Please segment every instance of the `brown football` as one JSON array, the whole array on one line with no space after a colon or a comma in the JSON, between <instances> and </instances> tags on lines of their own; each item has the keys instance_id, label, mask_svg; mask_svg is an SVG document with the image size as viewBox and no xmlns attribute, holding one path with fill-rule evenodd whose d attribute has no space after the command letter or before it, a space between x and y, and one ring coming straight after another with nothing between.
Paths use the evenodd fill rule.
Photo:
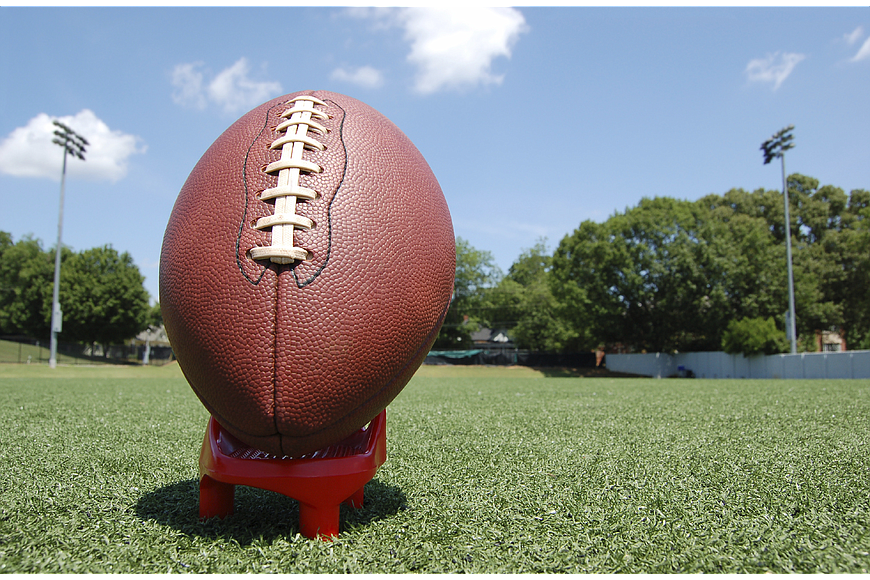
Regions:
<instances>
[{"instance_id":1,"label":"brown football","mask_svg":"<svg viewBox=\"0 0 870 580\"><path fill-rule=\"evenodd\" d=\"M442 324L454 288L455 250L452 222L442 191L426 161L407 137L383 115L352 97L324 91L305 91L274 99L245 114L219 137L197 163L177 197L164 237L160 265L160 302L166 330L184 375L206 408L225 429L249 445L277 456L299 456L335 443L367 424L395 398L424 360Z\"/></svg>"}]
</instances>

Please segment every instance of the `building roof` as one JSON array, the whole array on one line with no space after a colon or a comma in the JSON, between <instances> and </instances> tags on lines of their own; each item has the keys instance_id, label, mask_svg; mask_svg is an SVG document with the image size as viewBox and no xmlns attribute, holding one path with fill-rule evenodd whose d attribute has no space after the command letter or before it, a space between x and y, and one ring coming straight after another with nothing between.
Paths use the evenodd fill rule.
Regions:
<instances>
[{"instance_id":1,"label":"building roof","mask_svg":"<svg viewBox=\"0 0 870 580\"><path fill-rule=\"evenodd\" d=\"M511 341L507 334L506 330L502 329L497 329L495 330L487 328L480 328L479 330L471 334L472 340L476 343L489 343L506 344L511 343Z\"/></svg>"}]
</instances>

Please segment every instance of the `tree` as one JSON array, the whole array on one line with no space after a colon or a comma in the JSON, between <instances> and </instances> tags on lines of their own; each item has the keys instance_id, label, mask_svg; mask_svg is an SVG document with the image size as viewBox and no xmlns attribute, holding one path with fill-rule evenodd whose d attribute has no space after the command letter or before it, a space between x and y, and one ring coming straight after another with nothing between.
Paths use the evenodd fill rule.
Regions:
<instances>
[{"instance_id":1,"label":"tree","mask_svg":"<svg viewBox=\"0 0 870 580\"><path fill-rule=\"evenodd\" d=\"M148 327L150 313L149 296L143 285L144 279L128 253L119 254L110 245L83 251L72 256L63 264L60 293L64 314L63 337L68 340L108 345L120 343Z\"/></svg>"},{"instance_id":2,"label":"tree","mask_svg":"<svg viewBox=\"0 0 870 580\"><path fill-rule=\"evenodd\" d=\"M781 215L782 209L766 191L757 191L750 194L741 190L731 190L723 196L709 195L696 202L711 209L711 219L706 229L705 238L721 267L711 274L717 278L717 283L726 300L720 305L721 311L718 333L720 339L728 320L736 318L781 317L787 303L787 282L786 271L780 266L785 259L785 249L781 240L777 240L777 228L783 230L782 224L776 225L776 218L769 221L765 214L778 207Z\"/></svg>"},{"instance_id":3,"label":"tree","mask_svg":"<svg viewBox=\"0 0 870 580\"><path fill-rule=\"evenodd\" d=\"M771 355L786 352L789 346L785 333L777 328L772 317L765 318L746 318L730 321L722 339L722 349L729 354L737 354L742 353L747 356L763 354Z\"/></svg>"},{"instance_id":4,"label":"tree","mask_svg":"<svg viewBox=\"0 0 870 580\"><path fill-rule=\"evenodd\" d=\"M836 261L841 273L839 278L826 285L826 293L831 299L842 307L843 323L843 334L846 339L848 347L852 349L870 349L870 250L870 192L863 190L852 190L849 196L847 205L841 216L841 228L831 236L826 245L830 259Z\"/></svg>"},{"instance_id":5,"label":"tree","mask_svg":"<svg viewBox=\"0 0 870 580\"><path fill-rule=\"evenodd\" d=\"M644 199L638 207L616 214L603 223L583 222L575 232L562 240L553 257L553 293L565 307L566 322L576 329L588 329L581 342L584 348L594 348L599 342L607 345L626 344L637 350L663 351L717 348L718 344L721 307L726 298L720 283L723 264L709 242L707 232L710 211L702 205L666 198Z\"/></svg>"},{"instance_id":6,"label":"tree","mask_svg":"<svg viewBox=\"0 0 870 580\"><path fill-rule=\"evenodd\" d=\"M852 245L860 238L862 196L867 193L856 189L848 196L839 188L829 185L819 187L818 179L793 173L787 180L789 193L795 287L795 306L797 314L797 332L805 344L814 339L815 330L842 328L847 335L847 341L854 343L856 325L850 320L861 319L859 313L846 307L867 294L860 282L860 273L854 268L867 253ZM776 192L757 192L748 196L749 203L737 211L749 215L745 208L754 204L764 211L755 213L764 217L777 243L784 244L785 237L783 209L781 204L770 204Z\"/></svg>"},{"instance_id":7,"label":"tree","mask_svg":"<svg viewBox=\"0 0 870 580\"><path fill-rule=\"evenodd\" d=\"M745 318L771 318L782 328L788 305L785 238L784 209L780 192L760 190L752 192L736 189L721 195L710 194L693 203L665 198L643 199L640 204L601 223L585 222L562 241L554 254L550 279L553 293L563 312L563 321L571 330L587 332L582 341L587 348L597 341L610 345L621 344L635 350L718 350L729 320ZM819 187L818 180L797 174L788 176L798 334L805 347L813 342L816 330L842 329L851 345L870 344L870 222L870 193L857 189L848 196L833 186Z\"/></svg>"},{"instance_id":8,"label":"tree","mask_svg":"<svg viewBox=\"0 0 870 580\"><path fill-rule=\"evenodd\" d=\"M560 314L560 305L553 294L550 285L551 256L549 256L545 239L541 239L531 248L524 250L511 266L507 275L488 294L492 309L493 326L506 329L518 348L540 351L561 351L570 347L574 334L565 324Z\"/></svg>"},{"instance_id":9,"label":"tree","mask_svg":"<svg viewBox=\"0 0 870 580\"><path fill-rule=\"evenodd\" d=\"M501 329L512 329L521 321L524 311L526 299L524 295L527 287L537 282L545 280L549 262L549 258L546 254L546 245L544 241L539 241L534 248L523 251L517 261L511 266L507 275L499 279L497 284L482 289L479 293L479 319L488 326Z\"/></svg>"},{"instance_id":10,"label":"tree","mask_svg":"<svg viewBox=\"0 0 870 580\"><path fill-rule=\"evenodd\" d=\"M454 293L446 317L433 348L437 349L458 348L470 348L472 343L471 333L477 330L479 325L488 323L483 295L486 289L498 283L501 273L490 252L477 250L461 237L456 237L456 269L454 285Z\"/></svg>"},{"instance_id":11,"label":"tree","mask_svg":"<svg viewBox=\"0 0 870 580\"><path fill-rule=\"evenodd\" d=\"M456 273L454 285L454 299L461 300L476 297L483 289L491 287L499 281L502 275L490 252L478 250L471 246L469 242L460 237L456 237Z\"/></svg>"},{"instance_id":12,"label":"tree","mask_svg":"<svg viewBox=\"0 0 870 580\"><path fill-rule=\"evenodd\" d=\"M155 314L149 305L149 296L143 285L144 280L128 253L119 254L110 245L74 253L67 247L62 247L61 258L62 275L59 295L64 314L62 338L67 341L96 342L104 344L116 344L135 335L153 321ZM39 240L27 236L13 244L10 234L0 231L0 332L7 334L24 334L38 338L48 338L50 330L54 250L44 251Z\"/></svg>"},{"instance_id":13,"label":"tree","mask_svg":"<svg viewBox=\"0 0 870 580\"><path fill-rule=\"evenodd\" d=\"M147 318L147 323L148 327L160 328L163 324L163 320L162 313L159 302L150 307L149 312Z\"/></svg>"},{"instance_id":14,"label":"tree","mask_svg":"<svg viewBox=\"0 0 870 580\"><path fill-rule=\"evenodd\" d=\"M23 334L40 338L49 338L52 294L52 277L54 256L43 250L40 241L26 236L13 245L11 235L3 231L0 243L0 303L0 332L7 334ZM64 247L61 255L62 261L69 259L71 252L68 248Z\"/></svg>"},{"instance_id":15,"label":"tree","mask_svg":"<svg viewBox=\"0 0 870 580\"><path fill-rule=\"evenodd\" d=\"M784 329L788 298L786 235L791 230L797 332L804 349L813 344L816 330L839 330L852 348L870 347L870 192L854 189L848 196L840 189L799 174L791 174L786 181L789 194L789 227L785 226L785 209L781 192L760 189L750 192L736 188L721 195L711 194L693 202L665 198L643 199L639 204L600 223L585 221L549 255L543 242L524 252L501 279L488 253L475 250L462 240L457 240L457 291L441 339L454 332L453 345L468 344L469 334L480 325L507 329L517 345L533 349L574 351L621 345L637 351L719 350L730 321L745 319L772 320L776 328Z\"/></svg>"}]
</instances>

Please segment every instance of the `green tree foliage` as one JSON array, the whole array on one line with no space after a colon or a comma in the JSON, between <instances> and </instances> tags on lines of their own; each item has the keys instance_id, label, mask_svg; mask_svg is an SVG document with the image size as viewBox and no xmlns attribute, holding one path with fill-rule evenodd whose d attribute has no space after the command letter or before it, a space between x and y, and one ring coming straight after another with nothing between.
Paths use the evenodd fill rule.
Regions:
<instances>
[{"instance_id":1,"label":"green tree foliage","mask_svg":"<svg viewBox=\"0 0 870 580\"><path fill-rule=\"evenodd\" d=\"M5 232L0 232L0 292L0 331L4 334L22 334L37 337L48 337L50 326L54 264L54 253L43 250L40 241L27 236L13 245L11 236ZM71 251L64 246L61 254L62 262L70 257Z\"/></svg>"},{"instance_id":2,"label":"green tree foliage","mask_svg":"<svg viewBox=\"0 0 870 580\"><path fill-rule=\"evenodd\" d=\"M143 285L144 279L128 253L120 254L108 245L76 253L63 246L61 256L61 282L59 296L63 317L61 340L108 344L120 343L147 327L150 312L149 297ZM47 338L50 331L51 308L54 266L54 250L45 251L38 240L26 237L13 244L10 234L0 231L0 332L7 334L24 334L39 338Z\"/></svg>"},{"instance_id":3,"label":"green tree foliage","mask_svg":"<svg viewBox=\"0 0 870 580\"><path fill-rule=\"evenodd\" d=\"M574 331L565 324L560 304L552 293L549 279L552 259L547 253L546 240L540 240L531 248L523 251L497 286L488 291L489 317L491 327L508 329L516 347L540 351L561 351L569 348L576 337Z\"/></svg>"},{"instance_id":4,"label":"green tree foliage","mask_svg":"<svg viewBox=\"0 0 870 580\"><path fill-rule=\"evenodd\" d=\"M720 350L730 322L742 319L771 321L782 330L788 304L783 197L781 191L733 189L721 195L711 194L693 202L663 197L642 199L639 204L600 223L585 221L549 255L544 240L522 253L502 278L490 255L457 238L457 284L453 303L438 343L440 348L464 348L479 325L506 329L518 347L539 350L572 351L621 346L636 351L687 351ZM838 328L850 348L870 348L870 193L864 190L845 191L807 176L792 174L788 178L799 349L812 348L816 331Z\"/></svg>"},{"instance_id":5,"label":"green tree foliage","mask_svg":"<svg viewBox=\"0 0 870 580\"><path fill-rule=\"evenodd\" d=\"M642 199L639 206L613 216L604 223L585 222L571 235L563 239L553 257L554 293L564 305L572 327L589 329L589 339L581 346L587 349L600 341L607 345L629 345L638 350L660 351L702 349L719 346L715 328L721 324L722 308L727 300L721 273L727 266L722 256L724 244L712 236L710 230L710 211L702 205L665 198Z\"/></svg>"},{"instance_id":6,"label":"green tree foliage","mask_svg":"<svg viewBox=\"0 0 870 580\"><path fill-rule=\"evenodd\" d=\"M772 317L767 318L745 318L738 320L731 320L728 324L722 338L722 349L729 354L737 354L742 353L747 356L763 354L769 355L787 352L790 346L784 332L778 329Z\"/></svg>"},{"instance_id":7,"label":"green tree foliage","mask_svg":"<svg viewBox=\"0 0 870 580\"><path fill-rule=\"evenodd\" d=\"M857 348L870 349L870 289L870 228L870 192L863 190L852 190L848 208L853 220L848 230L840 235L843 256L840 262L844 270L845 283L841 285L842 289L837 293L843 305L846 324L846 338Z\"/></svg>"},{"instance_id":8,"label":"green tree foliage","mask_svg":"<svg viewBox=\"0 0 870 580\"><path fill-rule=\"evenodd\" d=\"M60 294L64 313L63 336L67 340L105 344L118 344L147 328L150 314L149 296L143 285L144 279L128 253L119 254L111 245L82 251L72 256L62 265Z\"/></svg>"},{"instance_id":9,"label":"green tree foliage","mask_svg":"<svg viewBox=\"0 0 870 580\"><path fill-rule=\"evenodd\" d=\"M729 321L744 318L771 318L782 327L787 304L784 210L780 192L759 190L751 193L737 189L722 195L709 195L695 202L665 198L643 199L638 206L616 214L603 223L585 222L562 241L553 256L551 281L553 294L562 307L567 327L588 330L581 348L591 348L596 341L647 351L716 350L720 345ZM870 196L865 190L854 190L848 195L833 186L819 187L819 180L793 173L788 179L794 265L798 334L808 346L815 331L839 327L853 347L870 341L870 232L868 216Z\"/></svg>"},{"instance_id":10,"label":"green tree foliage","mask_svg":"<svg viewBox=\"0 0 870 580\"><path fill-rule=\"evenodd\" d=\"M159 302L150 307L149 312L147 318L147 326L157 328L163 325L163 320L162 313Z\"/></svg>"},{"instance_id":11,"label":"green tree foliage","mask_svg":"<svg viewBox=\"0 0 870 580\"><path fill-rule=\"evenodd\" d=\"M433 348L437 349L460 348L471 348L472 344L471 333L476 331L481 324L487 324L486 309L486 290L497 284L502 275L490 252L477 250L461 237L456 237L456 271L454 283L454 294L443 325Z\"/></svg>"}]
</instances>

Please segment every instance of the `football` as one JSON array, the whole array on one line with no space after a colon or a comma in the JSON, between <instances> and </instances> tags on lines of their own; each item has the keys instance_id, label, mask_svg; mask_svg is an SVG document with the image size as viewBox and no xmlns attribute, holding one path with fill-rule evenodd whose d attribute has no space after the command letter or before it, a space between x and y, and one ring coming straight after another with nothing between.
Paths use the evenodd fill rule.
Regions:
<instances>
[{"instance_id":1,"label":"football","mask_svg":"<svg viewBox=\"0 0 870 580\"><path fill-rule=\"evenodd\" d=\"M440 186L422 155L401 130L379 112L354 98L326 91L305 91L276 98L248 112L221 134L196 164L179 193L164 234L159 273L160 303L166 331L181 369L198 398L223 428L245 443L277 457L298 457L338 442L368 423L400 393L427 355L439 331L451 299L455 270L455 243L450 214Z\"/></svg>"}]
</instances>

